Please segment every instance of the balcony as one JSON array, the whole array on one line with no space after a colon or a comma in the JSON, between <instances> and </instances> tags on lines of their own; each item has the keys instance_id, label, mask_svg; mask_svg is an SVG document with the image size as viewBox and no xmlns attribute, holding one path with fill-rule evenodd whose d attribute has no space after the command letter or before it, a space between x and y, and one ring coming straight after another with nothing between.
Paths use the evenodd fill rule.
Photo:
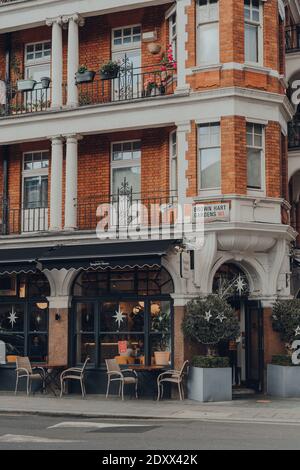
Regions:
<instances>
[{"instance_id":1,"label":"balcony","mask_svg":"<svg viewBox=\"0 0 300 470\"><path fill-rule=\"evenodd\" d=\"M300 26L298 23L297 25L289 26L286 29L285 35L286 37L286 53L291 53L300 51Z\"/></svg>"},{"instance_id":2,"label":"balcony","mask_svg":"<svg viewBox=\"0 0 300 470\"><path fill-rule=\"evenodd\" d=\"M288 129L288 145L291 150L300 148L300 114L296 114L291 122L289 122Z\"/></svg>"},{"instance_id":3,"label":"balcony","mask_svg":"<svg viewBox=\"0 0 300 470\"><path fill-rule=\"evenodd\" d=\"M165 227L174 225L177 200L177 195L175 191L138 194L127 188L120 191L116 194L106 195L93 195L77 200L77 214L78 230L87 231L96 231L97 226L100 231L114 233L117 238L119 233L128 232L133 227L138 227L137 232L149 232L154 229L160 231ZM43 204L36 203L31 206L23 207L14 206L2 200L0 204L0 234L5 235L31 234L41 232L48 232L50 209Z\"/></svg>"},{"instance_id":4,"label":"balcony","mask_svg":"<svg viewBox=\"0 0 300 470\"><path fill-rule=\"evenodd\" d=\"M170 67L166 70L160 66L157 65L140 68L125 67L121 69L117 78L102 79L99 75L92 82L77 83L78 93L78 107L97 105L112 103L119 103L148 98L155 98L174 94L176 83L176 72L175 68ZM34 89L29 91L18 91L17 84L10 84L6 85L6 91L0 113L0 117L15 116L36 113L51 112L51 86L48 88L43 88L41 83L36 83ZM63 105L62 109L67 109L67 85L63 83Z\"/></svg>"}]
</instances>

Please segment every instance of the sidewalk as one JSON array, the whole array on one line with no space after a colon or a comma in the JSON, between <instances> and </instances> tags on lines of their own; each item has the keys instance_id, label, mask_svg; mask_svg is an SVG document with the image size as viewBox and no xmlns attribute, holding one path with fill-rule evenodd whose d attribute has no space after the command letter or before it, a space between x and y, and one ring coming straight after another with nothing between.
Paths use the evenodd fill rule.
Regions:
<instances>
[{"instance_id":1,"label":"sidewalk","mask_svg":"<svg viewBox=\"0 0 300 470\"><path fill-rule=\"evenodd\" d=\"M61 399L51 396L43 396L37 395L28 397L21 393L16 397L12 394L0 393L0 414L6 413L17 414L28 414L80 418L114 418L139 419L195 419L213 421L244 422L290 424L300 424L300 399L276 399L260 396L255 398L235 400L231 402L209 403L204 404L189 400L182 402L175 400L166 400L162 401L126 399L122 402L119 398L111 398L106 400L104 396L90 395L83 400L78 396L67 396Z\"/></svg>"}]
</instances>

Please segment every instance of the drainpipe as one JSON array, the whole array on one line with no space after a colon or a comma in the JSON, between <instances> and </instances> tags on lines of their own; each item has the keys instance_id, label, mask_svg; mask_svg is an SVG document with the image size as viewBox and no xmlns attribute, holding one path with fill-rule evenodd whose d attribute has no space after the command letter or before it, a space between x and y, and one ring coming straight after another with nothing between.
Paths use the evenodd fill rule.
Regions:
<instances>
[{"instance_id":1,"label":"drainpipe","mask_svg":"<svg viewBox=\"0 0 300 470\"><path fill-rule=\"evenodd\" d=\"M8 234L9 228L9 205L8 182L9 153L9 146L2 146L3 168L3 180L2 211L2 234L4 235ZM10 86L11 52L11 33L5 33L5 79L6 87ZM8 110L9 104L9 93L6 93L6 111Z\"/></svg>"}]
</instances>

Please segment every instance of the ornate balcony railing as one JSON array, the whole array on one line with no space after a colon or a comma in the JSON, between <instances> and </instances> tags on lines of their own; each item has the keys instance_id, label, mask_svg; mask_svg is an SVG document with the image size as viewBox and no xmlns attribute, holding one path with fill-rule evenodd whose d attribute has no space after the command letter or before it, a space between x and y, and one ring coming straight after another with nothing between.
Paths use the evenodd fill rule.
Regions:
<instances>
[{"instance_id":1,"label":"ornate balcony railing","mask_svg":"<svg viewBox=\"0 0 300 470\"><path fill-rule=\"evenodd\" d=\"M300 51L300 25L298 24L296 25L286 27L286 34L285 32L286 40L286 52L288 53Z\"/></svg>"},{"instance_id":2,"label":"ornate balcony railing","mask_svg":"<svg viewBox=\"0 0 300 470\"><path fill-rule=\"evenodd\" d=\"M92 195L88 197L80 199L76 202L78 227L79 230L96 230L97 227L104 232L111 229L116 232L125 231L133 226L140 226L140 230L145 229L150 231L152 228L159 229L168 225L173 226L176 212L177 194L174 192L162 192L158 191L153 193L137 194L132 192L127 186L119 190L117 194L107 195ZM49 208L44 204L35 203L26 207L22 206L13 205L2 200L0 203L0 235L8 235L24 233L44 232L48 230L49 224Z\"/></svg>"},{"instance_id":3,"label":"ornate balcony railing","mask_svg":"<svg viewBox=\"0 0 300 470\"><path fill-rule=\"evenodd\" d=\"M1 95L0 116L9 116L40 112L49 111L51 106L51 88L42 88L42 83L37 83L32 91L19 91L16 85L12 84L6 85L6 95Z\"/></svg>"},{"instance_id":4,"label":"ornate balcony railing","mask_svg":"<svg viewBox=\"0 0 300 470\"><path fill-rule=\"evenodd\" d=\"M169 95L174 94L176 83L176 71L174 67L153 66L149 66L142 68L134 68L128 64L121 67L119 74L116 78L103 79L98 75L93 81L84 83L77 83L78 90L79 106L86 106L104 104L115 102L127 102L132 100ZM5 84L3 81L0 91L0 116L15 116L40 112L49 112L51 109L51 96L52 92L51 85L47 88L43 88L41 83L37 83L33 89L29 91L19 91L16 84ZM63 83L63 106L67 105L67 85Z\"/></svg>"},{"instance_id":5,"label":"ornate balcony railing","mask_svg":"<svg viewBox=\"0 0 300 470\"><path fill-rule=\"evenodd\" d=\"M300 148L300 114L295 114L294 118L293 119L288 125L288 145L290 149L293 149Z\"/></svg>"}]
</instances>

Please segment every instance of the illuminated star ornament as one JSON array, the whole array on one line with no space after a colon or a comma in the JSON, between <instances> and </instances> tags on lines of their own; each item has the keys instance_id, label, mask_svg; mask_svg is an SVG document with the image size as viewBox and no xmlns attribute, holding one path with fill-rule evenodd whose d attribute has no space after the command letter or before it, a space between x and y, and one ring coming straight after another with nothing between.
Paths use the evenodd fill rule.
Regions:
<instances>
[{"instance_id":1,"label":"illuminated star ornament","mask_svg":"<svg viewBox=\"0 0 300 470\"><path fill-rule=\"evenodd\" d=\"M13 306L12 309L10 313L9 314L8 319L11 324L11 328L14 328L14 324L15 324L18 318L16 314L15 308Z\"/></svg>"},{"instance_id":2,"label":"illuminated star ornament","mask_svg":"<svg viewBox=\"0 0 300 470\"><path fill-rule=\"evenodd\" d=\"M296 336L300 335L300 327L299 324L295 330L295 336Z\"/></svg>"},{"instance_id":3,"label":"illuminated star ornament","mask_svg":"<svg viewBox=\"0 0 300 470\"><path fill-rule=\"evenodd\" d=\"M244 281L240 274L239 275L236 281L235 286L239 294L239 296L241 296L247 285Z\"/></svg>"},{"instance_id":4,"label":"illuminated star ornament","mask_svg":"<svg viewBox=\"0 0 300 470\"><path fill-rule=\"evenodd\" d=\"M212 317L211 311L210 310L206 312L205 313L205 319L208 323L209 322L211 317Z\"/></svg>"},{"instance_id":5,"label":"illuminated star ornament","mask_svg":"<svg viewBox=\"0 0 300 470\"><path fill-rule=\"evenodd\" d=\"M216 318L222 323L225 318L226 320L226 317L222 312L218 314Z\"/></svg>"},{"instance_id":6,"label":"illuminated star ornament","mask_svg":"<svg viewBox=\"0 0 300 470\"><path fill-rule=\"evenodd\" d=\"M126 315L123 315L123 313L120 307L120 305L118 311L115 311L116 315L115 315L112 317L116 319L114 320L118 323L118 327L119 329L121 325L126 317Z\"/></svg>"}]
</instances>

